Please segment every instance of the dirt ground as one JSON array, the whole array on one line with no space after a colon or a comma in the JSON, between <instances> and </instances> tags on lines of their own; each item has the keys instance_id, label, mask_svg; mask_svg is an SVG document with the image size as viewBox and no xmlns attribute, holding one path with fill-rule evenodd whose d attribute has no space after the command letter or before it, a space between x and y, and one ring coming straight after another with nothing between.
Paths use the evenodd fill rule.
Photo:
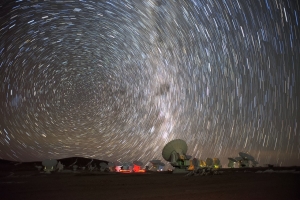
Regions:
<instances>
[{"instance_id":1,"label":"dirt ground","mask_svg":"<svg viewBox=\"0 0 300 200\"><path fill-rule=\"evenodd\" d=\"M137 174L123 174L101 173L96 174L84 173L77 174L71 173L67 174L63 173L44 174L33 172L23 172L18 174L14 174L9 177L0 177L0 200L16 199L25 200L55 200L61 199L65 200L98 199L108 200L113 199L134 200L139 199L143 200L162 199L176 200L183 199L207 199L212 200L216 199L245 200L249 199L253 200L257 200L261 199L266 200L270 199L287 200L300 200L300 174L284 173L278 173L262 174L250 172L238 172L224 173L221 175L197 176L186 176L182 174L153 173Z\"/></svg>"}]
</instances>

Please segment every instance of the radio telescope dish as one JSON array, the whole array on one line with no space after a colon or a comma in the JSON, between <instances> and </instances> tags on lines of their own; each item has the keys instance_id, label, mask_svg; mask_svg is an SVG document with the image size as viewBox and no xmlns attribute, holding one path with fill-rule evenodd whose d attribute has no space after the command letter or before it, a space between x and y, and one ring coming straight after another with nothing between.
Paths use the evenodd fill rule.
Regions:
<instances>
[{"instance_id":1,"label":"radio telescope dish","mask_svg":"<svg viewBox=\"0 0 300 200\"><path fill-rule=\"evenodd\" d=\"M206 166L209 167L213 165L213 159L211 158L207 158L206 161Z\"/></svg>"},{"instance_id":2,"label":"radio telescope dish","mask_svg":"<svg viewBox=\"0 0 300 200\"><path fill-rule=\"evenodd\" d=\"M119 161L115 161L114 163L115 167L114 169L117 173L118 172L121 170L122 165Z\"/></svg>"},{"instance_id":3,"label":"radio telescope dish","mask_svg":"<svg viewBox=\"0 0 300 200\"><path fill-rule=\"evenodd\" d=\"M44 160L42 163L43 166L47 167L51 167L57 165L57 160L47 159L49 160Z\"/></svg>"},{"instance_id":4,"label":"radio telescope dish","mask_svg":"<svg viewBox=\"0 0 300 200\"><path fill-rule=\"evenodd\" d=\"M143 164L141 161L133 161L133 164L141 167Z\"/></svg>"},{"instance_id":5,"label":"radio telescope dish","mask_svg":"<svg viewBox=\"0 0 300 200\"><path fill-rule=\"evenodd\" d=\"M101 172L105 171L105 169L109 166L104 162L102 162L98 165L100 165L100 171L103 171Z\"/></svg>"},{"instance_id":6,"label":"radio telescope dish","mask_svg":"<svg viewBox=\"0 0 300 200\"><path fill-rule=\"evenodd\" d=\"M253 159L255 158L250 155L246 153L240 152L239 153L239 157L240 155L243 159L248 160L255 160Z\"/></svg>"},{"instance_id":7,"label":"radio telescope dish","mask_svg":"<svg viewBox=\"0 0 300 200\"><path fill-rule=\"evenodd\" d=\"M44 160L42 163L43 167L44 165L44 170L46 173L50 173L50 172L55 170L55 166L57 165L57 160L47 159L49 160Z\"/></svg>"},{"instance_id":8,"label":"radio telescope dish","mask_svg":"<svg viewBox=\"0 0 300 200\"><path fill-rule=\"evenodd\" d=\"M213 164L219 166L220 164L220 162L219 158L213 158Z\"/></svg>"},{"instance_id":9,"label":"radio telescope dish","mask_svg":"<svg viewBox=\"0 0 300 200\"><path fill-rule=\"evenodd\" d=\"M141 169L141 168L143 164L141 161L134 161L133 164L133 171L136 172L145 172L145 170Z\"/></svg>"},{"instance_id":10,"label":"radio telescope dish","mask_svg":"<svg viewBox=\"0 0 300 200\"><path fill-rule=\"evenodd\" d=\"M160 161L162 160L150 160L152 161L148 161L153 165L149 168L149 170L154 171L162 171L165 165L165 164Z\"/></svg>"},{"instance_id":11,"label":"radio telescope dish","mask_svg":"<svg viewBox=\"0 0 300 200\"><path fill-rule=\"evenodd\" d=\"M233 158L228 158L229 160L233 162L237 162L237 160Z\"/></svg>"},{"instance_id":12,"label":"radio telescope dish","mask_svg":"<svg viewBox=\"0 0 300 200\"><path fill-rule=\"evenodd\" d=\"M175 153L179 154L180 159L185 159L185 155L187 151L187 146L186 142L180 139L175 139L166 144L162 151L162 155L165 160L171 162L173 162L177 160L178 159L174 158L172 159L173 156L170 156Z\"/></svg>"},{"instance_id":13,"label":"radio telescope dish","mask_svg":"<svg viewBox=\"0 0 300 200\"><path fill-rule=\"evenodd\" d=\"M123 166L123 170L129 170L130 164L128 163L123 163L122 168Z\"/></svg>"},{"instance_id":14,"label":"radio telescope dish","mask_svg":"<svg viewBox=\"0 0 300 200\"><path fill-rule=\"evenodd\" d=\"M195 157L192 161L193 167L194 165L194 170L198 170L198 169L200 165L199 166L200 163L198 159L196 158Z\"/></svg>"},{"instance_id":15,"label":"radio telescope dish","mask_svg":"<svg viewBox=\"0 0 300 200\"><path fill-rule=\"evenodd\" d=\"M206 167L206 162L202 160L200 160L200 167Z\"/></svg>"}]
</instances>

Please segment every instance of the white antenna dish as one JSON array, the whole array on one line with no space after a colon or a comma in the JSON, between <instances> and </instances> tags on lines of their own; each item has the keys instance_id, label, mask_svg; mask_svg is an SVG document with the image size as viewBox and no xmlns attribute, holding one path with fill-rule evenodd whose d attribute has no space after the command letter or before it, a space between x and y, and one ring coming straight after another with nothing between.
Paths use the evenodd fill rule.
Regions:
<instances>
[{"instance_id":1,"label":"white antenna dish","mask_svg":"<svg viewBox=\"0 0 300 200\"><path fill-rule=\"evenodd\" d=\"M55 170L55 166L57 165L57 160L47 159L46 161L45 159L42 163L43 166L45 167L44 170L46 173L50 173L50 172Z\"/></svg>"},{"instance_id":2,"label":"white antenna dish","mask_svg":"<svg viewBox=\"0 0 300 200\"><path fill-rule=\"evenodd\" d=\"M110 172L116 171L115 170L116 165L112 162L109 162L107 165Z\"/></svg>"},{"instance_id":3,"label":"white antenna dish","mask_svg":"<svg viewBox=\"0 0 300 200\"><path fill-rule=\"evenodd\" d=\"M144 164L140 161L133 161L133 164L138 166L142 166Z\"/></svg>"},{"instance_id":4,"label":"white antenna dish","mask_svg":"<svg viewBox=\"0 0 300 200\"><path fill-rule=\"evenodd\" d=\"M206 166L209 167L213 165L213 159L211 158L207 158L206 161Z\"/></svg>"},{"instance_id":5,"label":"white antenna dish","mask_svg":"<svg viewBox=\"0 0 300 200\"><path fill-rule=\"evenodd\" d=\"M44 167L40 166L34 166L39 170L37 171L42 171L40 170Z\"/></svg>"},{"instance_id":6,"label":"white antenna dish","mask_svg":"<svg viewBox=\"0 0 300 200\"><path fill-rule=\"evenodd\" d=\"M214 158L213 160L213 164L216 165L220 166L218 165L220 165L220 161L219 158Z\"/></svg>"},{"instance_id":7,"label":"white antenna dish","mask_svg":"<svg viewBox=\"0 0 300 200\"><path fill-rule=\"evenodd\" d=\"M115 161L114 164L115 165L115 169L113 169L117 172L119 172L121 169L122 165L119 161Z\"/></svg>"},{"instance_id":8,"label":"white antenna dish","mask_svg":"<svg viewBox=\"0 0 300 200\"><path fill-rule=\"evenodd\" d=\"M250 155L246 153L240 152L239 153L239 157L240 155L243 159L248 160L255 160L253 159L255 158Z\"/></svg>"},{"instance_id":9,"label":"white antenna dish","mask_svg":"<svg viewBox=\"0 0 300 200\"><path fill-rule=\"evenodd\" d=\"M73 171L76 171L78 167L78 165L73 165Z\"/></svg>"},{"instance_id":10,"label":"white antenna dish","mask_svg":"<svg viewBox=\"0 0 300 200\"><path fill-rule=\"evenodd\" d=\"M89 165L88 169L90 170L88 171L92 171L96 168L96 164L95 166Z\"/></svg>"},{"instance_id":11,"label":"white antenna dish","mask_svg":"<svg viewBox=\"0 0 300 200\"><path fill-rule=\"evenodd\" d=\"M194 165L194 170L197 170L199 168L200 164L199 160L196 158L195 157L192 161L193 167Z\"/></svg>"},{"instance_id":12,"label":"white antenna dish","mask_svg":"<svg viewBox=\"0 0 300 200\"><path fill-rule=\"evenodd\" d=\"M102 162L98 165L100 165L100 167L107 167L107 164L104 162Z\"/></svg>"},{"instance_id":13,"label":"white antenna dish","mask_svg":"<svg viewBox=\"0 0 300 200\"><path fill-rule=\"evenodd\" d=\"M165 160L171 162L171 163L176 162L178 158L174 158L179 154L179 159L183 160L184 159L186 158L185 154L186 154L188 148L186 142L183 140L179 139L175 139L166 144L162 151L162 155Z\"/></svg>"},{"instance_id":14,"label":"white antenna dish","mask_svg":"<svg viewBox=\"0 0 300 200\"><path fill-rule=\"evenodd\" d=\"M237 162L237 160L233 158L228 158L229 160L233 162Z\"/></svg>"},{"instance_id":15,"label":"white antenna dish","mask_svg":"<svg viewBox=\"0 0 300 200\"><path fill-rule=\"evenodd\" d=\"M100 165L100 171L102 171L102 172L106 170L104 169L106 169L108 165L106 163L102 162L98 165Z\"/></svg>"},{"instance_id":16,"label":"white antenna dish","mask_svg":"<svg viewBox=\"0 0 300 200\"><path fill-rule=\"evenodd\" d=\"M47 159L49 160L44 160L42 163L43 166L47 167L51 167L57 165L57 160Z\"/></svg>"},{"instance_id":17,"label":"white antenna dish","mask_svg":"<svg viewBox=\"0 0 300 200\"><path fill-rule=\"evenodd\" d=\"M202 160L200 160L200 167L206 167L206 162Z\"/></svg>"},{"instance_id":18,"label":"white antenna dish","mask_svg":"<svg viewBox=\"0 0 300 200\"><path fill-rule=\"evenodd\" d=\"M59 172L61 172L63 170L64 166L60 161L59 161L57 165L58 171Z\"/></svg>"}]
</instances>

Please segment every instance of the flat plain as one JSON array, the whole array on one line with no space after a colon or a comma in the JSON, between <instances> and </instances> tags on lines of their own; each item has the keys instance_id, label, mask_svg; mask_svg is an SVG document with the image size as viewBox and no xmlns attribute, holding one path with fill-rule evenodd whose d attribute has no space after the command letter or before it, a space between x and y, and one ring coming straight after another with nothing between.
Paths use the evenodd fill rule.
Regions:
<instances>
[{"instance_id":1,"label":"flat plain","mask_svg":"<svg viewBox=\"0 0 300 200\"><path fill-rule=\"evenodd\" d=\"M0 200L20 199L25 200L57 200L61 199L68 200L95 199L108 200L112 199L133 200L139 199L143 200L164 199L174 200L187 199L208 199L212 200L216 199L245 200L249 199L254 200L269 200L280 200L284 199L293 200L300 200L300 174L287 172L279 173L256 173L253 171L230 169L232 170L226 170L220 175L194 176L186 176L182 174L163 173L125 174L102 172L59 173L45 174L37 172L37 170L27 171L29 170L1 173L0 179Z\"/></svg>"}]
</instances>

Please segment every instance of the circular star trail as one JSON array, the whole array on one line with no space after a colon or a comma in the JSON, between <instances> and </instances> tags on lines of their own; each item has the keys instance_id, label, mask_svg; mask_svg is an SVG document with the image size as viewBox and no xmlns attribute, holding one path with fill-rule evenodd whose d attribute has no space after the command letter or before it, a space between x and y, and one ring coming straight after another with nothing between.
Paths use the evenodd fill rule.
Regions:
<instances>
[{"instance_id":1,"label":"circular star trail","mask_svg":"<svg viewBox=\"0 0 300 200\"><path fill-rule=\"evenodd\" d=\"M3 1L0 6L0 143L0 158L12 160L26 161L77 156L90 157L112 161L127 161L140 160L145 163L153 159L162 159L161 152L165 144L173 139L183 139L188 143L188 155L204 160L208 157L219 157L223 166L227 166L227 157L235 157L241 151L250 153L260 164L295 165L300 163L299 106L300 16L300 6L297 1L269 0L261 1L243 0L213 1L209 0L179 1L168 0L130 1L91 1L87 0L75 1L62 0L58 1L16 1Z\"/></svg>"}]
</instances>

